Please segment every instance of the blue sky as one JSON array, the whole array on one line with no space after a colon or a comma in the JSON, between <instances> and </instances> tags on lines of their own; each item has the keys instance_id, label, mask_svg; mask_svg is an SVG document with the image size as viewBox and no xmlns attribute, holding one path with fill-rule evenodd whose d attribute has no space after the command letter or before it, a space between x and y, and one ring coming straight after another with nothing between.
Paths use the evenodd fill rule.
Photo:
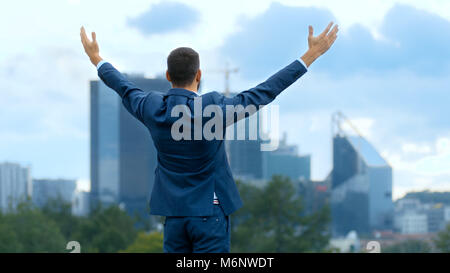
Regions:
<instances>
[{"instance_id":1,"label":"blue sky","mask_svg":"<svg viewBox=\"0 0 450 273\"><path fill-rule=\"evenodd\" d=\"M81 187L86 188L89 178L89 118L88 81L96 78L95 70L83 53L78 34L80 25L96 31L103 56L123 71L144 73L148 76L162 75L165 69L165 59L170 50L179 46L191 46L199 52L204 73L204 90L223 90L223 76L213 71L223 68L226 62L241 69L232 79L231 86L234 91L244 90L258 83L305 52L308 24L313 25L318 33L331 19L341 25L340 36L334 47L311 67L309 73L276 99L281 115L281 129L287 132L289 142L300 146L300 152L312 154L312 176L316 179L323 179L331 169L331 141L330 122L332 113L340 109L354 122L394 168L394 196L398 197L410 190L450 190L450 114L449 103L450 77L450 1L392 1L388 0L344 1L321 0L311 1L202 1L86 1L82 0L56 1L47 0L37 3L26 1L11 1L0 11L1 35L8 38L0 45L0 124L0 161L13 161L32 166L32 177L71 178L80 180Z\"/></svg>"}]
</instances>

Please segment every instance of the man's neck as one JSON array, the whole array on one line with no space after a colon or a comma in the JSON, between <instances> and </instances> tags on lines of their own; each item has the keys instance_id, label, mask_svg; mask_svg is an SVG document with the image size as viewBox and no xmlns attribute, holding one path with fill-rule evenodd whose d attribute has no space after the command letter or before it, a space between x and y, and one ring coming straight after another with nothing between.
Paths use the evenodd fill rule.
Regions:
<instances>
[{"instance_id":1,"label":"man's neck","mask_svg":"<svg viewBox=\"0 0 450 273\"><path fill-rule=\"evenodd\" d=\"M178 86L172 86L172 88L178 88L183 89L196 93L198 92L198 89L196 87L192 86L182 86L184 87Z\"/></svg>"},{"instance_id":2,"label":"man's neck","mask_svg":"<svg viewBox=\"0 0 450 273\"><path fill-rule=\"evenodd\" d=\"M186 87L172 86L172 88L177 88L187 90L192 92L197 93L197 89Z\"/></svg>"}]
</instances>

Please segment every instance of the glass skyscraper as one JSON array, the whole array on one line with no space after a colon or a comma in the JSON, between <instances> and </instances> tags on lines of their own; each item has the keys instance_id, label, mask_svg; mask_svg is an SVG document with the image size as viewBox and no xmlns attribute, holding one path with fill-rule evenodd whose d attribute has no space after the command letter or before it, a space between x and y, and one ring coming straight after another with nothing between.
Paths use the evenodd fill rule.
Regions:
<instances>
[{"instance_id":1,"label":"glass skyscraper","mask_svg":"<svg viewBox=\"0 0 450 273\"><path fill-rule=\"evenodd\" d=\"M379 154L367 140L358 136L347 136L338 134L333 139L333 170L331 175L332 179L331 204L332 214L332 227L334 235L344 235L353 230L359 233L366 234L374 230L391 230L393 227L393 216L394 208L392 200L392 168Z\"/></svg>"},{"instance_id":2,"label":"glass skyscraper","mask_svg":"<svg viewBox=\"0 0 450 273\"><path fill-rule=\"evenodd\" d=\"M305 155L303 156L299 155L298 148L296 145L288 145L286 139L286 134L281 141L277 150L268 152L263 152L263 175L265 179L270 179L274 175L281 175L289 177L293 181L297 181L301 180L303 181L310 180L311 159L310 155Z\"/></svg>"},{"instance_id":3,"label":"glass skyscraper","mask_svg":"<svg viewBox=\"0 0 450 273\"><path fill-rule=\"evenodd\" d=\"M253 128L250 124L250 118L248 117L228 127L227 132L232 127L234 135L233 135L232 139L225 141L225 146L228 159L233 176L238 179L247 180L259 180L263 179L263 153L261 150L261 144L263 143L260 137L259 126L259 113L255 113L256 119L251 122L257 122L256 128L258 131L256 135L258 139L251 139L250 136L249 128ZM238 133L241 130L245 130L245 135L244 139L238 139ZM236 93L232 93L231 96L237 95Z\"/></svg>"},{"instance_id":4,"label":"glass skyscraper","mask_svg":"<svg viewBox=\"0 0 450 273\"><path fill-rule=\"evenodd\" d=\"M150 135L148 129L130 114L123 105L120 96L114 91L110 89L101 81L91 81L90 88L90 147L91 205L100 204L120 204L131 214L137 213L144 216L148 214L148 201L154 181L154 173L157 161L157 153ZM171 87L169 82L163 78L150 79L137 75L127 75L129 79L142 89L154 92L165 92Z\"/></svg>"},{"instance_id":5,"label":"glass skyscraper","mask_svg":"<svg viewBox=\"0 0 450 273\"><path fill-rule=\"evenodd\" d=\"M235 178L239 178L244 180L249 179L254 180L258 180L263 179L263 152L261 152L261 140L250 140L228 140L225 142L230 168Z\"/></svg>"}]
</instances>

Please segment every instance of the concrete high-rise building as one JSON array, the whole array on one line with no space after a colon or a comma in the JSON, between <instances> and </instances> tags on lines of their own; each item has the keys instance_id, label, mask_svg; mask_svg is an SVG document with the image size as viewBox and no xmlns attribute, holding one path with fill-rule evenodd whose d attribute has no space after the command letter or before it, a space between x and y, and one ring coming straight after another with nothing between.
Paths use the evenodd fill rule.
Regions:
<instances>
[{"instance_id":1,"label":"concrete high-rise building","mask_svg":"<svg viewBox=\"0 0 450 273\"><path fill-rule=\"evenodd\" d=\"M58 199L66 203L71 204L74 197L76 186L76 180L60 179L33 179L33 195L32 199L34 204L39 207L42 207L46 205L48 201Z\"/></svg>"},{"instance_id":2,"label":"concrete high-rise building","mask_svg":"<svg viewBox=\"0 0 450 273\"><path fill-rule=\"evenodd\" d=\"M0 211L7 212L14 211L19 203L25 201L31 197L32 191L32 187L30 175L30 167L24 167L18 164L6 162L4 163L0 163Z\"/></svg>"},{"instance_id":3,"label":"concrete high-rise building","mask_svg":"<svg viewBox=\"0 0 450 273\"><path fill-rule=\"evenodd\" d=\"M428 222L428 232L429 232L433 233L438 232L444 229L446 225L445 216L445 208L442 203L438 203L433 205L428 209L426 210L426 214Z\"/></svg>"},{"instance_id":4,"label":"concrete high-rise building","mask_svg":"<svg viewBox=\"0 0 450 273\"><path fill-rule=\"evenodd\" d=\"M148 129L130 114L123 105L120 96L114 91L110 89L101 81L91 81L90 90L90 143L91 197L92 205L101 204L119 204L131 214L138 213L144 216L148 214L148 201L154 181L154 173L157 161L157 153L150 135ZM150 79L137 75L127 75L133 82L143 90L155 92L166 92L170 87L169 81L161 78Z\"/></svg>"},{"instance_id":5,"label":"concrete high-rise building","mask_svg":"<svg viewBox=\"0 0 450 273\"><path fill-rule=\"evenodd\" d=\"M446 206L444 210L444 220L446 224L450 224L450 206Z\"/></svg>"},{"instance_id":6,"label":"concrete high-rise building","mask_svg":"<svg viewBox=\"0 0 450 273\"><path fill-rule=\"evenodd\" d=\"M408 211L403 214L396 217L394 221L396 227L398 231L402 234L424 234L428 233L428 219L426 214L424 213L413 211Z\"/></svg>"},{"instance_id":7,"label":"concrete high-rise building","mask_svg":"<svg viewBox=\"0 0 450 273\"><path fill-rule=\"evenodd\" d=\"M436 202L431 198L424 198L424 196L432 196L433 193L422 193L422 199L418 199L417 197L411 197L411 193L402 198L395 201L395 209L394 222L396 231L406 234L414 234L435 233L445 229L450 222L450 207L445 205L444 203ZM423 204L421 200L425 201Z\"/></svg>"},{"instance_id":8,"label":"concrete high-rise building","mask_svg":"<svg viewBox=\"0 0 450 273\"><path fill-rule=\"evenodd\" d=\"M379 154L367 140L359 136L354 136L336 135L333 140L333 159L332 182L331 200L332 218L332 230L335 235L344 235L353 229L360 234L366 234L374 230L391 230L393 227L393 216L394 208L392 200L392 168Z\"/></svg>"}]
</instances>

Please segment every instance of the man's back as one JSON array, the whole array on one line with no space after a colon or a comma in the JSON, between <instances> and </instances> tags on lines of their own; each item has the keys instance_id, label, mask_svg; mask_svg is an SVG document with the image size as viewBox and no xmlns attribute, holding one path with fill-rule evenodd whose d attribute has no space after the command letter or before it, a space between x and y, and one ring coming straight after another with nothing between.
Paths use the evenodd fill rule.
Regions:
<instances>
[{"instance_id":1,"label":"man's back","mask_svg":"<svg viewBox=\"0 0 450 273\"><path fill-rule=\"evenodd\" d=\"M201 134L201 139L194 140L195 117L199 117L204 124L209 118L204 118L201 111L195 109L195 99L205 104L213 103L210 95L199 96L191 91L176 88L169 90L165 96L155 93L149 93L148 98L151 108L144 122L150 131L158 153L158 165L155 171L155 182L150 203L151 214L171 216L204 216L213 214L213 191L217 195L226 213L230 214L240 207L242 203L234 183L225 152L223 140L205 140ZM187 122L192 129L180 128L189 132L189 139L175 140L173 129L174 123L181 120L178 114L174 115L173 109L183 107L186 111L182 114L187 115Z\"/></svg>"},{"instance_id":2,"label":"man's back","mask_svg":"<svg viewBox=\"0 0 450 273\"><path fill-rule=\"evenodd\" d=\"M213 92L200 96L194 92L179 88L170 89L165 96L156 92L145 92L139 89L129 81L109 63L105 63L100 66L98 71L100 78L120 95L126 108L149 129L158 153L158 163L155 173L155 181L150 202L150 213L155 215L174 216L205 216L213 214L213 194L216 194L227 216L241 207L242 203L227 160L223 139L226 127L229 123L225 120L227 108L241 106L243 110L250 105L258 106L267 104L274 100L278 94L293 83L306 72L306 67L297 60L292 63L255 88L242 92L231 98L227 98L217 92ZM223 138L206 139L203 133L203 126L217 114L204 115L203 110L209 106L214 106L221 111L222 127L214 129L219 131ZM184 118L184 125L174 130L174 125ZM237 121L237 113L232 118L233 122ZM182 139L175 134L182 134ZM182 130L189 132L183 135Z\"/></svg>"}]
</instances>

